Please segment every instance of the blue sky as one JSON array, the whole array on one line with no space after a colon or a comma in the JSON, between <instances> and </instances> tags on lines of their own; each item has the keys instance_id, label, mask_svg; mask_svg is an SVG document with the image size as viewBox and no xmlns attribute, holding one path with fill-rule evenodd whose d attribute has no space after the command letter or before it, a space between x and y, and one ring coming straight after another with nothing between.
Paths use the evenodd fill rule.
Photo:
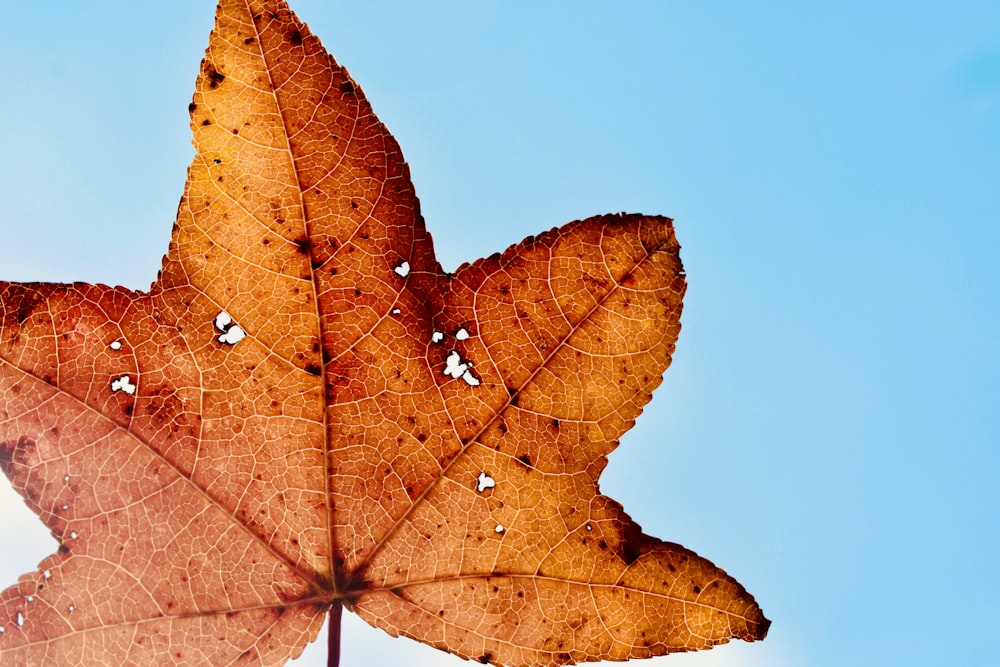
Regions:
<instances>
[{"instance_id":1,"label":"blue sky","mask_svg":"<svg viewBox=\"0 0 1000 667\"><path fill-rule=\"evenodd\" d=\"M442 262L449 269L570 219L619 210L674 216L690 284L677 354L653 401L612 457L601 483L651 534L686 545L723 566L749 588L774 623L765 642L646 662L676 667L988 664L995 659L992 640L1000 623L1000 580L994 569L1000 547L1000 295L1000 6L995 2L606 2L340 3L301 0L292 4L342 64L346 65L403 147ZM0 276L7 280L90 281L146 288L160 263L192 153L186 108L212 21L214 2L179 0L171 3L12 3L0 28L1 144ZM56 546L4 481L0 486L0 586L10 584ZM374 664L458 665L458 660L346 621L344 666ZM322 650L307 652L299 664L322 665Z\"/></svg>"}]
</instances>

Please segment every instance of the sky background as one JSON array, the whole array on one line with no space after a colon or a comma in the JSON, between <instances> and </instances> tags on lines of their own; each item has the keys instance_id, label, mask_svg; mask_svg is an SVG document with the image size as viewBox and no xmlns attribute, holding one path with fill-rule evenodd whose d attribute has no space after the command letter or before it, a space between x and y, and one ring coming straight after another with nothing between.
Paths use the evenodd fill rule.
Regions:
<instances>
[{"instance_id":1,"label":"sky background","mask_svg":"<svg viewBox=\"0 0 1000 667\"><path fill-rule=\"evenodd\" d=\"M600 484L651 534L683 544L725 568L752 592L773 624L767 640L644 663L681 667L993 664L1000 617L1000 484L1000 107L1000 5L995 0L944 2L507 2L341 2L297 0L291 3L361 86L404 150L441 262L447 270L571 219L617 210L674 216L689 281L681 337L663 385L612 458ZM187 106L215 12L212 0L175 0L169 3L3 3L0 82L0 277L7 280L84 281L147 288L161 262L191 156ZM11 584L57 546L5 481L0 479L0 588ZM343 667L390 664L448 667L461 661L408 640L394 640L346 616ZM324 665L322 643L295 664Z\"/></svg>"}]
</instances>

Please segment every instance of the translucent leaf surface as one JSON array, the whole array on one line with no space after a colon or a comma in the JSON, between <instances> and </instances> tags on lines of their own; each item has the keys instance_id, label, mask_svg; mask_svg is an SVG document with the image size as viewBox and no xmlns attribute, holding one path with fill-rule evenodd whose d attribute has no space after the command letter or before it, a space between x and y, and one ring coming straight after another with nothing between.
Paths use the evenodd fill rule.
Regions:
<instances>
[{"instance_id":1,"label":"translucent leaf surface","mask_svg":"<svg viewBox=\"0 0 1000 667\"><path fill-rule=\"evenodd\" d=\"M100 285L0 283L0 466L60 543L60 549L0 595L0 656L5 664L281 664L315 638L325 617L347 607L373 625L484 663L527 665L636 658L764 637L769 624L750 595L722 570L683 547L648 536L597 485L608 454L639 414L668 366L678 333L685 282L672 223L662 216L614 215L575 221L446 275L438 265L399 146L373 113L360 88L282 2L222 2L190 107L196 152L160 276L146 293Z\"/></svg>"}]
</instances>

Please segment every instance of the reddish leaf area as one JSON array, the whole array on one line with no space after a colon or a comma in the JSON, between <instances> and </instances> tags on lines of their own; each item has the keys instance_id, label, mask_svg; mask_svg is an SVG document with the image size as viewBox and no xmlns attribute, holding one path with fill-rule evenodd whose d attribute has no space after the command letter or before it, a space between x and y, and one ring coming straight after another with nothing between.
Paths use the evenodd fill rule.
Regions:
<instances>
[{"instance_id":1,"label":"reddish leaf area","mask_svg":"<svg viewBox=\"0 0 1000 667\"><path fill-rule=\"evenodd\" d=\"M196 151L160 275L147 293L92 284L0 284L0 467L61 544L58 551L0 595L0 660L5 664L281 664L315 638L326 615L347 607L375 626L484 663L526 665L636 658L763 638L769 625L751 596L720 568L680 546L648 536L597 485L607 457L659 385L677 340L685 280L670 219L637 215L602 216L567 224L446 275L436 261L401 151L356 84L282 2L222 0L190 109Z\"/></svg>"}]
</instances>

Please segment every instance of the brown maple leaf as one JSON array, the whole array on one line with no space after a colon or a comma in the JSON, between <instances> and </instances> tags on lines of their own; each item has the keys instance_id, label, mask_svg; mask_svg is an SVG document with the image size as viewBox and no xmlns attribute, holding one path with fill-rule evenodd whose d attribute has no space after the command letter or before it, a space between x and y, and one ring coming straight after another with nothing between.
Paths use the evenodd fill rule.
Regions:
<instances>
[{"instance_id":1,"label":"brown maple leaf","mask_svg":"<svg viewBox=\"0 0 1000 667\"><path fill-rule=\"evenodd\" d=\"M769 624L750 595L722 570L680 546L648 536L597 485L607 457L658 386L677 338L685 282L671 220L632 214L578 220L446 274L436 262L402 154L356 84L282 2L222 0L190 110L196 151L162 271L147 293L104 286L0 283L0 466L60 543L58 551L0 595L0 659L5 664L279 664L299 654L330 614L332 664L339 649L339 617L344 605L375 626L487 664L552 665L599 659L623 660L764 637Z\"/></svg>"}]
</instances>

